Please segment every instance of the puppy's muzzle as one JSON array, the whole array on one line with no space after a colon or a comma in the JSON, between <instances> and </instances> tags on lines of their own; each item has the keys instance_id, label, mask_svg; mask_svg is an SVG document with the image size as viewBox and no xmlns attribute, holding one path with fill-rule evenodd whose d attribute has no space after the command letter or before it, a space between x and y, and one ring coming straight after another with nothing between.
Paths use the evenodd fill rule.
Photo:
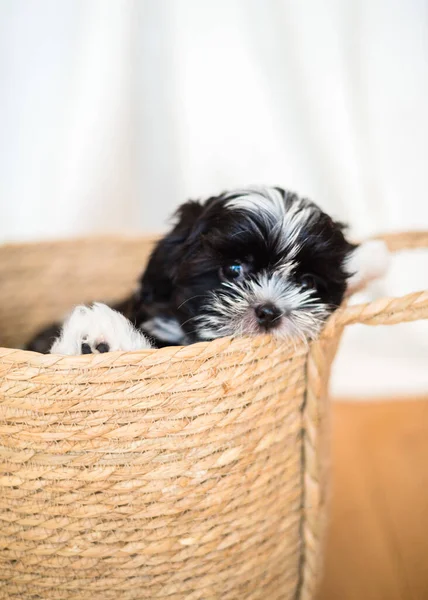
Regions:
<instances>
[{"instance_id":1,"label":"puppy's muzzle","mask_svg":"<svg viewBox=\"0 0 428 600\"><path fill-rule=\"evenodd\" d=\"M270 303L266 303L255 307L255 312L257 320L259 326L266 330L269 330L276 326L278 323L281 313L278 308L274 305Z\"/></svg>"}]
</instances>

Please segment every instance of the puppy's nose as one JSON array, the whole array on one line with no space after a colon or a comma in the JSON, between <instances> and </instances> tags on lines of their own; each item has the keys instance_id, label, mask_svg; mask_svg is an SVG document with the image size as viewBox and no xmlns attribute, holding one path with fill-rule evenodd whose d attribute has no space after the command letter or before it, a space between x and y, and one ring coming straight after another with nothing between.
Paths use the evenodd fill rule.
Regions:
<instances>
[{"instance_id":1,"label":"puppy's nose","mask_svg":"<svg viewBox=\"0 0 428 600\"><path fill-rule=\"evenodd\" d=\"M274 326L275 322L281 314L277 307L272 304L268 303L256 307L255 312L259 325L267 329L269 329Z\"/></svg>"}]
</instances>

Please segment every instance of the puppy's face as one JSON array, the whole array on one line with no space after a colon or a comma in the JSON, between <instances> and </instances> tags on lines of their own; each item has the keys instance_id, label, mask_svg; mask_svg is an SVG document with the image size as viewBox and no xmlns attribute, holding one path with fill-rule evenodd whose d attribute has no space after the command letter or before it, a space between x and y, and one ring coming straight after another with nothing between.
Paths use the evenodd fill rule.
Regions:
<instances>
[{"instance_id":1,"label":"puppy's face","mask_svg":"<svg viewBox=\"0 0 428 600\"><path fill-rule=\"evenodd\" d=\"M341 304L347 285L347 262L355 247L346 241L341 224L335 222L310 201L278 188L259 188L226 193L202 203L190 202L179 208L177 226L157 245L146 270L137 300L138 312L137 323L150 334L171 343L181 343L212 339L224 336L247 335L269 332L278 337L307 339L316 335L327 316Z\"/></svg>"}]
</instances>

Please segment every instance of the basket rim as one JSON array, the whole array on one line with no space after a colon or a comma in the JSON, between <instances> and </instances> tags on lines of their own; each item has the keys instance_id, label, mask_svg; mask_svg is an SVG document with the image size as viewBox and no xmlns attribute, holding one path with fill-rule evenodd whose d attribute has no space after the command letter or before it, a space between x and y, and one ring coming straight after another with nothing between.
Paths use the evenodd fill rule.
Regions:
<instances>
[{"instance_id":1,"label":"basket rim","mask_svg":"<svg viewBox=\"0 0 428 600\"><path fill-rule=\"evenodd\" d=\"M98 369L101 365L110 368L128 366L153 365L165 363L170 361L183 362L205 359L209 359L220 354L227 355L236 354L243 355L259 351L265 355L279 346L283 352L287 352L286 357L294 357L307 354L311 343L306 343L301 340L279 340L267 334L254 336L240 337L224 337L209 341L198 342L187 346L173 346L133 351L116 351L99 354L75 355L42 354L34 351L0 347L0 362L14 364L23 363L27 366L42 367L54 367L72 369Z\"/></svg>"},{"instance_id":2,"label":"basket rim","mask_svg":"<svg viewBox=\"0 0 428 600\"><path fill-rule=\"evenodd\" d=\"M125 232L96 233L85 235L56 237L48 238L37 238L25 240L5 240L0 243L0 250L27 248L33 246L43 246L48 247L54 245L73 245L78 242L91 243L98 241L105 241L144 242L156 242L161 236L165 235L166 230L151 233Z\"/></svg>"}]
</instances>

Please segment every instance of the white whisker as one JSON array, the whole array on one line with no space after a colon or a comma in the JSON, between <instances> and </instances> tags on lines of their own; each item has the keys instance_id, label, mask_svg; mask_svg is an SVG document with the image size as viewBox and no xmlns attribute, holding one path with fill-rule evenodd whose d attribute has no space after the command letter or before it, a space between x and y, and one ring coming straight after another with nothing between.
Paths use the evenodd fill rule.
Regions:
<instances>
[{"instance_id":1,"label":"white whisker","mask_svg":"<svg viewBox=\"0 0 428 600\"><path fill-rule=\"evenodd\" d=\"M310 339L316 336L329 312L328 307L313 295L312 291L302 289L298 286L277 273L271 274L263 273L249 281L239 284L227 283L223 284L222 289L211 293L210 297L199 316L195 317L195 321L200 337L204 339L211 339L223 336L232 336L261 333L262 329L256 319L254 309L262 304L269 303L274 305L280 313L273 321L274 325L271 330L274 336L281 339L291 338L305 340Z\"/></svg>"},{"instance_id":2,"label":"white whisker","mask_svg":"<svg viewBox=\"0 0 428 600\"><path fill-rule=\"evenodd\" d=\"M200 295L195 295L191 297L184 300L177 308L178 310L188 302L197 298L203 297L205 295L203 294L198 294Z\"/></svg>"}]
</instances>

